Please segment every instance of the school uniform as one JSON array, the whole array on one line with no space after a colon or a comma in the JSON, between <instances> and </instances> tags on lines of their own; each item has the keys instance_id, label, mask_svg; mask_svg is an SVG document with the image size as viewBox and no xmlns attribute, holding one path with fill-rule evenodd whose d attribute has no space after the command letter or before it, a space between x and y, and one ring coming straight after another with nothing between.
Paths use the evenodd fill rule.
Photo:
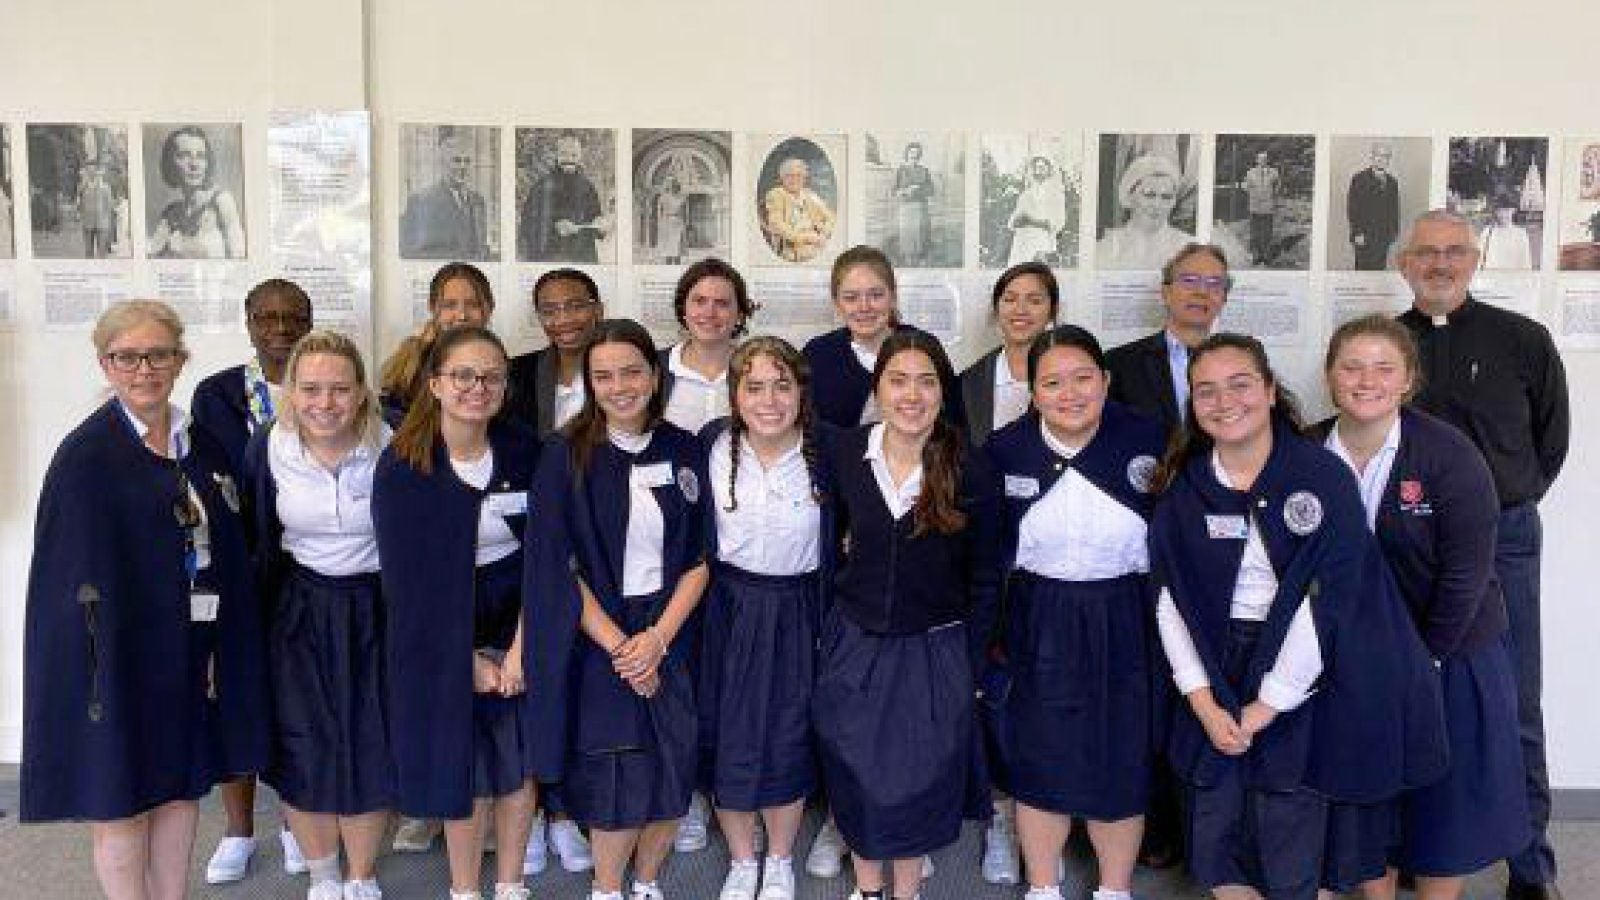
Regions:
<instances>
[{"instance_id":1,"label":"school uniform","mask_svg":"<svg viewBox=\"0 0 1600 900\"><path fill-rule=\"evenodd\" d=\"M577 579L587 585L603 609L626 635L638 634L657 620L684 574L705 560L703 451L698 438L664 421L644 435L615 435L595 448L583 472L575 471L568 439L553 437L542 456L530 495L536 513L528 525L524 597L527 612L526 669L528 673L533 769L540 781L561 781L568 811L581 825L617 831L679 818L687 810L696 775L697 728L692 675L686 658L695 640L691 622L677 633L658 669L660 688L653 698L640 697L615 673L610 655L578 629L582 605Z\"/></svg>"},{"instance_id":2,"label":"school uniform","mask_svg":"<svg viewBox=\"0 0 1600 900\"><path fill-rule=\"evenodd\" d=\"M810 390L814 409L818 419L836 427L847 429L879 421L881 417L873 397L872 378L876 355L855 344L847 328L839 328L814 338L805 344L803 351L811 372ZM959 380L952 378L948 384L942 384L946 417L959 427L965 428L966 417ZM913 326L902 324L894 327L896 332L907 330L918 331Z\"/></svg>"},{"instance_id":3,"label":"school uniform","mask_svg":"<svg viewBox=\"0 0 1600 900\"><path fill-rule=\"evenodd\" d=\"M961 394L966 415L968 439L973 447L983 446L992 434L1028 413L1031 403L1030 387L1025 378L1019 381L1013 377L1002 346L990 352L962 372L960 376Z\"/></svg>"},{"instance_id":4,"label":"school uniform","mask_svg":"<svg viewBox=\"0 0 1600 900\"><path fill-rule=\"evenodd\" d=\"M817 785L809 717L825 570L826 540L832 513L822 499L817 477L800 444L764 468L745 438L739 442L736 484L731 475L736 454L726 422L716 422L701 434L708 451L707 545L713 571L701 622L703 643L697 699L702 753L708 762L710 791L717 807L748 812L778 806L809 796Z\"/></svg>"},{"instance_id":5,"label":"school uniform","mask_svg":"<svg viewBox=\"0 0 1600 900\"><path fill-rule=\"evenodd\" d=\"M708 378L683 362L684 344L680 343L660 352L661 392L666 399L663 418L689 432L698 434L709 424L730 414L730 397L728 387L728 374L726 369L714 378Z\"/></svg>"},{"instance_id":6,"label":"school uniform","mask_svg":"<svg viewBox=\"0 0 1600 900\"><path fill-rule=\"evenodd\" d=\"M559 380L559 350L552 346L511 358L508 371L508 390L503 414L519 421L534 431L542 442L562 427L581 410L585 399L585 391L581 375L574 377L570 385L562 385Z\"/></svg>"},{"instance_id":7,"label":"school uniform","mask_svg":"<svg viewBox=\"0 0 1600 900\"><path fill-rule=\"evenodd\" d=\"M1202 887L1244 883L1275 897L1313 897L1321 880L1329 803L1374 803L1438 779L1448 762L1438 679L1376 544L1367 533L1359 496L1347 469L1326 451L1274 422L1273 449L1250 489L1234 490L1213 451L1190 460L1164 495L1151 526L1151 565L1161 596L1158 607L1162 641L1180 694L1209 686L1219 705L1237 719L1245 705L1258 699L1280 712L1242 756L1226 756L1215 748L1191 710L1177 713L1167 747L1174 771L1186 787L1191 872Z\"/></svg>"},{"instance_id":8,"label":"school uniform","mask_svg":"<svg viewBox=\"0 0 1600 900\"><path fill-rule=\"evenodd\" d=\"M191 428L183 411L172 406L171 459L154 454L143 442L144 429L115 398L96 410L63 441L51 462L40 495L26 605L20 815L24 822L75 820L106 821L130 817L171 801L195 800L223 779L260 770L266 759L267 730L261 626L240 513L240 493L224 450L204 429Z\"/></svg>"},{"instance_id":9,"label":"school uniform","mask_svg":"<svg viewBox=\"0 0 1600 900\"><path fill-rule=\"evenodd\" d=\"M452 462L442 441L436 443L431 473L423 474L389 448L380 459L374 479L372 512L383 563L382 580L388 611L386 682L400 813L415 818L462 819L471 815L474 799L499 797L519 789L532 773L525 697L477 693L473 681L474 653L500 661L511 646L521 619L522 540L529 512L528 490L539 449L537 438L521 425L495 420L488 427L489 452L477 462Z\"/></svg>"},{"instance_id":10,"label":"school uniform","mask_svg":"<svg viewBox=\"0 0 1600 900\"><path fill-rule=\"evenodd\" d=\"M1328 886L1343 890L1381 874L1388 863L1419 876L1465 876L1522 850L1531 841L1517 719L1516 688L1505 604L1493 565L1498 507L1489 470L1466 436L1449 424L1405 406L1380 450L1357 476L1367 516L1423 640L1440 671L1451 768L1442 780L1401 795L1395 802L1363 807L1336 806L1329 838L1354 847L1353 853L1335 854L1357 864L1329 874ZM1350 459L1330 419L1317 428L1327 447L1349 465Z\"/></svg>"},{"instance_id":11,"label":"school uniform","mask_svg":"<svg viewBox=\"0 0 1600 900\"><path fill-rule=\"evenodd\" d=\"M208 431L223 447L232 463L234 476L242 479L245 451L252 434L275 417L282 389L268 382L257 359L252 359L249 363L228 368L207 377L197 384L192 399L192 415L195 423Z\"/></svg>"},{"instance_id":12,"label":"school uniform","mask_svg":"<svg viewBox=\"0 0 1600 900\"><path fill-rule=\"evenodd\" d=\"M850 543L831 584L831 603L824 629L812 714L822 768L837 825L852 850L868 859L914 858L952 843L959 835L963 817L988 816L987 780L974 719L974 666L986 650L1000 574L997 495L992 471L981 457L966 451L958 487L959 505L968 522L955 534L916 533L912 507L923 486L919 467L898 487L891 482L882 448L884 425L846 432L824 452L825 491L838 505L838 533Z\"/></svg>"},{"instance_id":13,"label":"school uniform","mask_svg":"<svg viewBox=\"0 0 1600 900\"><path fill-rule=\"evenodd\" d=\"M245 470L255 527L258 582L267 601L268 675L274 721L271 761L262 776L287 803L299 811L350 816L392 808L395 791L383 673L386 636L385 607L379 583L379 556L370 509L374 470L380 448L357 445L333 473L322 467L293 431L268 424L253 437L245 453Z\"/></svg>"},{"instance_id":14,"label":"school uniform","mask_svg":"<svg viewBox=\"0 0 1600 900\"><path fill-rule=\"evenodd\" d=\"M1095 436L1082 448L1065 447L1033 412L997 432L984 447L1003 484L1003 555L1009 570L999 631L1011 685L1005 700L1003 746L1012 796L1036 809L1099 821L1114 821L1143 814L1149 795L1152 709L1147 614L1149 608L1147 530L1154 503L1151 482L1165 437L1158 423L1116 402L1107 402Z\"/></svg>"}]
</instances>

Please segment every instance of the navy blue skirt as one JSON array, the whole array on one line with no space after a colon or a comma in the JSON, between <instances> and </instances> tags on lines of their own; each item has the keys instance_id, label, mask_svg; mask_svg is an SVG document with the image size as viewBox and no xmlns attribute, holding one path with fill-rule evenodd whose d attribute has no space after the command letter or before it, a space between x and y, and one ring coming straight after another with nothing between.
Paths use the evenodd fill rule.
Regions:
<instances>
[{"instance_id":1,"label":"navy blue skirt","mask_svg":"<svg viewBox=\"0 0 1600 900\"><path fill-rule=\"evenodd\" d=\"M1274 900L1314 900L1323 878L1323 855L1328 825L1328 801L1306 790L1265 791L1252 788L1247 781L1247 756L1225 758L1225 764L1218 767L1216 782L1206 786L1186 784L1184 794L1190 866L1194 882L1208 889L1223 885L1249 885ZM1233 619L1223 661L1223 674L1237 690L1243 682L1258 640L1261 624Z\"/></svg>"},{"instance_id":2,"label":"navy blue skirt","mask_svg":"<svg viewBox=\"0 0 1600 900\"><path fill-rule=\"evenodd\" d=\"M624 830L683 817L695 786L697 762L697 720L690 667L677 648L688 644L679 640L659 668L660 689L653 698L640 698L616 675L603 649L581 635L573 672L573 714L579 739L572 742L561 791L568 812L579 824L603 830ZM623 600L618 627L631 636L653 624L668 596L665 592ZM588 735L630 734L625 742L597 742Z\"/></svg>"},{"instance_id":3,"label":"navy blue skirt","mask_svg":"<svg viewBox=\"0 0 1600 900\"><path fill-rule=\"evenodd\" d=\"M919 857L956 841L964 817L980 818L989 814L987 781L975 719L974 691L966 627L962 622L913 634L869 634L834 609L826 622L812 713L824 778L837 824L850 849L866 859L880 860Z\"/></svg>"},{"instance_id":4,"label":"navy blue skirt","mask_svg":"<svg viewBox=\"0 0 1600 900\"><path fill-rule=\"evenodd\" d=\"M473 697L473 797L478 798L500 797L519 789L528 778L528 755L523 745L522 715L525 700L523 696L504 697L497 694L475 693ZM475 574L474 609L474 650L497 660L501 659L513 643L521 612L522 553L514 553L503 559L478 567Z\"/></svg>"},{"instance_id":5,"label":"navy blue skirt","mask_svg":"<svg viewBox=\"0 0 1600 900\"><path fill-rule=\"evenodd\" d=\"M1100 821L1115 821L1143 814L1148 801L1151 757L1150 728L1151 719L1144 576L1135 574L1092 582L1064 582L1020 571L1012 576L1007 595L1006 647L1013 680L1006 708L1009 748L1005 751L1013 797L1035 809Z\"/></svg>"},{"instance_id":6,"label":"navy blue skirt","mask_svg":"<svg viewBox=\"0 0 1600 900\"><path fill-rule=\"evenodd\" d=\"M377 574L331 577L297 565L288 570L272 612L268 640L268 664L274 711L273 750L265 779L291 807L306 812L355 815L391 808L395 799L395 776L390 750L384 688L384 609Z\"/></svg>"},{"instance_id":7,"label":"navy blue skirt","mask_svg":"<svg viewBox=\"0 0 1600 900\"><path fill-rule=\"evenodd\" d=\"M710 786L716 806L746 812L783 805L809 796L816 783L810 727L810 702L815 675L817 575L766 576L721 563L715 566L704 610L698 704L701 748L710 760Z\"/></svg>"}]
</instances>

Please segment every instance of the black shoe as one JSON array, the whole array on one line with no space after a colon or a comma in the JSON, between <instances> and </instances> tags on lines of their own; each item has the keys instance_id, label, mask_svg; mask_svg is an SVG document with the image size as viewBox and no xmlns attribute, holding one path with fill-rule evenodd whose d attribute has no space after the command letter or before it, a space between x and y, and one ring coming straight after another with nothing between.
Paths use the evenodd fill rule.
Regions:
<instances>
[{"instance_id":1,"label":"black shoe","mask_svg":"<svg viewBox=\"0 0 1600 900\"><path fill-rule=\"evenodd\" d=\"M1562 900L1562 894L1554 883L1544 884L1531 884L1512 881L1508 884L1505 895L1506 900Z\"/></svg>"}]
</instances>

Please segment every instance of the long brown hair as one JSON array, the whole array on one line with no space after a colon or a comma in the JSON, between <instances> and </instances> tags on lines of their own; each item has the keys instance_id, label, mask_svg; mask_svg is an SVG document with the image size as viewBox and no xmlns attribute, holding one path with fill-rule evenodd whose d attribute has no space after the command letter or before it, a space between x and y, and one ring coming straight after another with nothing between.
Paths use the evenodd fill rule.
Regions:
<instances>
[{"instance_id":1,"label":"long brown hair","mask_svg":"<svg viewBox=\"0 0 1600 900\"><path fill-rule=\"evenodd\" d=\"M418 398L428 373L425 365L438 334L437 318L433 314L417 335L407 336L381 367L379 381L381 395L396 399L408 407ZM430 313L435 314L445 286L451 281L459 278L467 281L491 315L495 305L491 282L478 266L463 262L451 262L440 267L430 279L428 303Z\"/></svg>"},{"instance_id":2,"label":"long brown hair","mask_svg":"<svg viewBox=\"0 0 1600 900\"><path fill-rule=\"evenodd\" d=\"M423 474L431 474L434 451L440 436L441 403L430 391L419 390L408 407L404 417L391 442L395 454ZM439 374L444 362L455 348L472 343L486 343L497 349L503 361L508 358L503 343L494 333L481 326L463 326L447 330L433 342L423 371L430 376Z\"/></svg>"},{"instance_id":3,"label":"long brown hair","mask_svg":"<svg viewBox=\"0 0 1600 900\"><path fill-rule=\"evenodd\" d=\"M811 430L814 414L810 391L810 373L808 361L793 345L779 337L764 335L751 338L740 345L731 356L728 371L728 385L730 409L729 430L730 446L729 502L725 510L731 512L738 508L736 490L741 444L747 426L739 412L738 391L756 357L765 357L794 381L799 405L795 426L801 435L801 452L811 476L813 497L820 499L820 489L818 485L816 451Z\"/></svg>"},{"instance_id":4,"label":"long brown hair","mask_svg":"<svg viewBox=\"0 0 1600 900\"><path fill-rule=\"evenodd\" d=\"M666 407L660 380L660 357L648 330L631 319L603 319L598 323L590 340L584 347L580 370L585 390L584 406L562 430L570 444L571 461L580 478L586 470L594 450L609 439L604 413L598 407L590 370L591 357L595 347L604 344L627 344L637 349L656 377L656 382L646 406L646 430L653 428L662 420Z\"/></svg>"},{"instance_id":5,"label":"long brown hair","mask_svg":"<svg viewBox=\"0 0 1600 900\"><path fill-rule=\"evenodd\" d=\"M1230 332L1218 332L1208 337L1190 351L1185 377L1192 386L1194 369L1205 356L1226 349L1242 352L1249 358L1255 373L1273 390L1274 400L1271 412L1272 422L1287 425L1294 434L1303 433L1304 426L1297 399L1273 371L1264 347L1258 340L1247 335ZM1175 481L1190 460L1210 451L1214 441L1196 423L1192 393L1184 408L1184 425L1171 435L1165 455L1155 474L1153 482L1157 491L1163 491Z\"/></svg>"},{"instance_id":6,"label":"long brown hair","mask_svg":"<svg viewBox=\"0 0 1600 900\"><path fill-rule=\"evenodd\" d=\"M873 388L876 392L890 362L900 352L919 351L931 361L936 371L941 391L941 407L932 431L922 449L923 480L922 489L912 510L914 523L913 537L931 531L947 535L961 530L967 523L966 514L960 509L958 497L965 452L962 431L948 418L957 384L952 366L940 342L924 332L908 329L894 332L886 340L878 356L873 376Z\"/></svg>"}]
</instances>

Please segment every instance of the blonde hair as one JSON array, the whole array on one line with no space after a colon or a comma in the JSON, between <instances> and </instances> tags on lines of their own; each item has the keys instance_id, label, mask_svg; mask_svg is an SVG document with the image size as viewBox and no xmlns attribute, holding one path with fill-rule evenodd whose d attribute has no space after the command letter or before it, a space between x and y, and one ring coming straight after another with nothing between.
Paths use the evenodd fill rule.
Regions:
<instances>
[{"instance_id":1,"label":"blonde hair","mask_svg":"<svg viewBox=\"0 0 1600 900\"><path fill-rule=\"evenodd\" d=\"M326 355L344 359L351 365L355 378L359 401L355 423L362 444L374 448L382 445L384 425L376 398L367 380L364 362L355 343L345 335L326 329L316 329L309 332L296 342L287 362L284 387L286 399L276 417L281 426L298 435L298 429L292 398L298 384L298 365L305 356Z\"/></svg>"},{"instance_id":2,"label":"blonde hair","mask_svg":"<svg viewBox=\"0 0 1600 900\"><path fill-rule=\"evenodd\" d=\"M189 354L183 339L185 328L178 314L167 304L159 300L136 299L118 302L104 311L97 321L91 335L91 339L99 356L105 354L111 342L124 333L147 322L154 322L165 327L171 335L180 358L186 360Z\"/></svg>"}]
</instances>

